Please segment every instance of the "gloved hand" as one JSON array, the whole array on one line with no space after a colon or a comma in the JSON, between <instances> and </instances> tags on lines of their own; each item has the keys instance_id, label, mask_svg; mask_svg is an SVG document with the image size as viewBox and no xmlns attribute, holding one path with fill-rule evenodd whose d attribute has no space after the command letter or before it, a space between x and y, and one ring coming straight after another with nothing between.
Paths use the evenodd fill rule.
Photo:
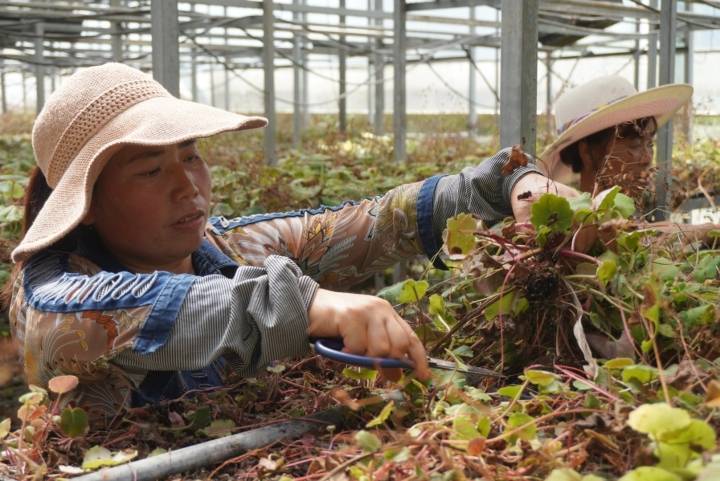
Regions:
<instances>
[{"instance_id":1,"label":"gloved hand","mask_svg":"<svg viewBox=\"0 0 720 481\"><path fill-rule=\"evenodd\" d=\"M513 187L511 193L511 204L514 216L517 223L525 223L530 222L532 203L539 199L544 193L550 193L568 198L576 197L580 195L578 191L566 185L554 181L538 173L529 173L518 180Z\"/></svg>"}]
</instances>

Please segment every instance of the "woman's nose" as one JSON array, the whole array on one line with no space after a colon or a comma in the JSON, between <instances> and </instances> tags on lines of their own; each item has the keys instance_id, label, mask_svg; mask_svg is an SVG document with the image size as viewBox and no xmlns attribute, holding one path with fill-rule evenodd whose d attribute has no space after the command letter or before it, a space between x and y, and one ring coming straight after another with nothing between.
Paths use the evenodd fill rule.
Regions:
<instances>
[{"instance_id":1,"label":"woman's nose","mask_svg":"<svg viewBox=\"0 0 720 481\"><path fill-rule=\"evenodd\" d=\"M188 197L194 197L199 191L192 173L187 170L183 162L178 162L174 165L173 172L173 193L176 198L181 199Z\"/></svg>"}]
</instances>

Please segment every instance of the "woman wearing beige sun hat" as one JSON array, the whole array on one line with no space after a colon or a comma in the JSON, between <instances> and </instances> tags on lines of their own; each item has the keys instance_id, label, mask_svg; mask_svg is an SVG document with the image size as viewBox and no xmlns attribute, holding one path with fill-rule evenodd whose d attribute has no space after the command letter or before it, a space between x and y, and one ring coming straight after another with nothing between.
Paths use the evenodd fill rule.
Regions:
<instances>
[{"instance_id":1,"label":"woman wearing beige sun hat","mask_svg":"<svg viewBox=\"0 0 720 481\"><path fill-rule=\"evenodd\" d=\"M639 92L624 78L617 76L607 76L598 78L574 88L560 97L555 104L555 121L559 135L539 157L539 165L549 177L560 182L571 182L574 174L579 174L579 185L581 190L589 192L598 191L617 184L622 185L633 196L638 196L649 178L648 174L653 155L653 139L657 128L669 121L675 112L689 102L693 89L690 85L672 84Z\"/></svg>"},{"instance_id":2,"label":"woman wearing beige sun hat","mask_svg":"<svg viewBox=\"0 0 720 481\"><path fill-rule=\"evenodd\" d=\"M265 126L265 118L244 116L175 98L149 76L128 66L113 63L79 70L51 95L33 127L32 139L37 165L26 190L24 237L11 255L16 264L10 286L10 324L20 347L28 383L44 386L53 375L72 374L81 380L70 401L110 420L123 407L174 398L190 390L222 385L228 369L248 376L270 361L308 352L308 336L342 337L347 349L355 353L411 359L420 378L429 377L424 348L413 331L387 302L376 297L330 291L320 287L346 287L394 264L398 260L423 253L435 258L448 216L469 211L490 222L513 214L513 199L528 180L540 175L536 166L519 167L506 176L501 171L509 155L507 150L460 174L436 177L398 187L381 196L336 206L228 219L210 215L211 180L209 170L195 143L196 138Z\"/></svg>"}]
</instances>

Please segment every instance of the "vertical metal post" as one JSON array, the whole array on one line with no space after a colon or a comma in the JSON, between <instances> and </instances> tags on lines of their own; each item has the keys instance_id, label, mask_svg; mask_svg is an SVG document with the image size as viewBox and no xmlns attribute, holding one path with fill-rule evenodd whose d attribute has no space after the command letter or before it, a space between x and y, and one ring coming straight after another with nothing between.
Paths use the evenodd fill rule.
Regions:
<instances>
[{"instance_id":1,"label":"vertical metal post","mask_svg":"<svg viewBox=\"0 0 720 481\"><path fill-rule=\"evenodd\" d=\"M217 106L216 90L215 73L215 62L214 58L211 58L208 65L209 69L210 87L210 104L213 106Z\"/></svg>"},{"instance_id":2,"label":"vertical metal post","mask_svg":"<svg viewBox=\"0 0 720 481\"><path fill-rule=\"evenodd\" d=\"M545 119L546 135L548 140L553 137L554 128L554 124L552 112L553 101L552 90L552 78L553 60L551 51L547 51L545 56L546 76L546 98Z\"/></svg>"},{"instance_id":3,"label":"vertical metal post","mask_svg":"<svg viewBox=\"0 0 720 481\"><path fill-rule=\"evenodd\" d=\"M26 73L23 67L21 67L21 74L22 96L22 109L23 111L27 111L28 107L27 96Z\"/></svg>"},{"instance_id":4,"label":"vertical metal post","mask_svg":"<svg viewBox=\"0 0 720 481\"><path fill-rule=\"evenodd\" d=\"M639 38L634 41L633 66L633 83L636 90L640 90L640 85L639 81L640 75L640 42ZM641 21L640 19L637 19L635 23L635 31L638 35L640 33Z\"/></svg>"},{"instance_id":5,"label":"vertical metal post","mask_svg":"<svg viewBox=\"0 0 720 481\"><path fill-rule=\"evenodd\" d=\"M525 151L534 156L535 151L536 133L537 85L537 48L538 36L537 32L538 0L504 0L502 4L501 103L501 120L500 139L501 147L507 147L516 144L522 144Z\"/></svg>"},{"instance_id":6,"label":"vertical metal post","mask_svg":"<svg viewBox=\"0 0 720 481\"><path fill-rule=\"evenodd\" d=\"M368 78L367 91L367 102L368 124L371 125L373 120L373 94L374 96L373 68L371 53L374 41L372 36L368 36L367 39L368 44L367 65ZM367 0L367 10L372 11L372 4L373 0ZM365 19L369 28L371 21L369 16Z\"/></svg>"},{"instance_id":7,"label":"vertical metal post","mask_svg":"<svg viewBox=\"0 0 720 481\"><path fill-rule=\"evenodd\" d=\"M301 64L302 60L301 45L302 37L300 33L295 33L293 37L293 49L292 53L293 63L293 121L292 142L293 148L297 149L301 147L302 131L302 121L303 121L301 100L302 90L302 85ZM297 25L301 20L301 14L297 11L293 11L293 20ZM293 5L299 5L299 0L293 0Z\"/></svg>"},{"instance_id":8,"label":"vertical metal post","mask_svg":"<svg viewBox=\"0 0 720 481\"><path fill-rule=\"evenodd\" d=\"M648 20L648 42L647 65L647 81L646 88L649 89L657 86L657 57L658 31L651 20ZM658 0L650 0L650 7L657 9L658 4Z\"/></svg>"},{"instance_id":9,"label":"vertical metal post","mask_svg":"<svg viewBox=\"0 0 720 481\"><path fill-rule=\"evenodd\" d=\"M40 112L44 104L45 98L45 68L43 64L44 62L44 47L43 43L44 39L44 22L38 22L35 25L34 57L36 63L35 67L36 87L36 113Z\"/></svg>"},{"instance_id":10,"label":"vertical metal post","mask_svg":"<svg viewBox=\"0 0 720 481\"><path fill-rule=\"evenodd\" d=\"M263 0L263 48L262 53L264 77L264 101L265 115L268 120L268 125L265 129L264 134L264 144L265 162L269 165L275 165L277 161L275 149L276 129L275 95L274 74L274 25L273 2L270 0Z\"/></svg>"},{"instance_id":11,"label":"vertical metal post","mask_svg":"<svg viewBox=\"0 0 720 481\"><path fill-rule=\"evenodd\" d=\"M7 109L6 86L6 77L5 66L3 60L0 60L0 90L1 102L0 107L3 114L7 113Z\"/></svg>"},{"instance_id":12,"label":"vertical metal post","mask_svg":"<svg viewBox=\"0 0 720 481\"><path fill-rule=\"evenodd\" d=\"M694 82L694 33L690 24L688 24L685 36L685 40L684 77L684 82L692 85ZM685 107L685 116L684 133L686 142L690 145L693 141L693 116L694 112L692 98ZM685 1L686 10L693 11L694 3Z\"/></svg>"},{"instance_id":13,"label":"vertical metal post","mask_svg":"<svg viewBox=\"0 0 720 481\"><path fill-rule=\"evenodd\" d=\"M112 58L114 62L121 62L123 57L122 42L122 33L123 27L122 22L114 21L111 24L111 44ZM122 7L122 0L110 0L110 7Z\"/></svg>"},{"instance_id":14,"label":"vertical metal post","mask_svg":"<svg viewBox=\"0 0 720 481\"><path fill-rule=\"evenodd\" d=\"M672 120L659 129L657 136L657 157L658 173L656 179L656 220L664 220L667 216L667 210L670 203L670 193L673 137L672 132ZM677 0L662 0L660 20L660 72L659 79L660 85L673 83L675 79L676 31Z\"/></svg>"},{"instance_id":15,"label":"vertical metal post","mask_svg":"<svg viewBox=\"0 0 720 481\"><path fill-rule=\"evenodd\" d=\"M494 65L495 81L494 83L496 92L500 92L500 47L496 47L494 50ZM496 94L494 104L494 121L495 119L498 133L500 127L499 123L500 119L500 104L499 95ZM501 7L497 7L496 10L495 20L497 25L495 35L499 39L501 38L500 19Z\"/></svg>"},{"instance_id":16,"label":"vertical metal post","mask_svg":"<svg viewBox=\"0 0 720 481\"><path fill-rule=\"evenodd\" d=\"M468 62L469 73L468 94L468 129L471 134L474 132L477 126L476 97L476 80L477 76L473 64L475 60L475 47L469 47L469 54L470 58ZM469 6L469 19L474 22L476 18L476 11L474 6ZM469 33L474 36L477 32L476 27L472 24L469 28Z\"/></svg>"},{"instance_id":17,"label":"vertical metal post","mask_svg":"<svg viewBox=\"0 0 720 481\"><path fill-rule=\"evenodd\" d=\"M230 56L225 54L224 59L223 71L224 75L224 109L228 111L230 110L230 82L228 66L230 65ZM225 46L228 47L228 31L227 26L224 28L225 42ZM224 16L226 20L228 17L228 8L226 5L224 8Z\"/></svg>"},{"instance_id":18,"label":"vertical metal post","mask_svg":"<svg viewBox=\"0 0 720 481\"><path fill-rule=\"evenodd\" d=\"M406 13L404 0L394 0L393 24L394 26L394 82L393 95L394 99L393 118L394 150L394 162L404 162L406 158L406 60L405 56L406 32Z\"/></svg>"},{"instance_id":19,"label":"vertical metal post","mask_svg":"<svg viewBox=\"0 0 720 481\"><path fill-rule=\"evenodd\" d=\"M151 1L152 62L153 78L159 82L172 94L179 97L179 46L178 39L179 33L177 0Z\"/></svg>"},{"instance_id":20,"label":"vertical metal post","mask_svg":"<svg viewBox=\"0 0 720 481\"><path fill-rule=\"evenodd\" d=\"M340 35L339 38L340 46L338 62L339 66L339 89L338 112L339 119L338 128L341 133L345 133L347 130L347 119L346 78L347 59L345 42L346 38L345 35ZM346 20L345 15L340 14L339 17L340 28L344 29ZM345 8L346 4L345 0L339 0L339 8L343 11Z\"/></svg>"},{"instance_id":21,"label":"vertical metal post","mask_svg":"<svg viewBox=\"0 0 720 481\"><path fill-rule=\"evenodd\" d=\"M196 102L198 101L198 95L197 72L197 50L195 44L191 43L190 47L191 59L191 92L192 100ZM192 12L197 12L197 4L192 4L191 7Z\"/></svg>"},{"instance_id":22,"label":"vertical metal post","mask_svg":"<svg viewBox=\"0 0 720 481\"><path fill-rule=\"evenodd\" d=\"M309 101L309 88L308 71L310 63L309 56L309 42L306 41L306 37L304 35L301 40L302 42L302 61L301 63L303 67L301 73L302 78L301 85L302 88L301 93L302 108L301 106L302 118L302 129L304 130L311 122L311 115ZM303 12L301 16L302 24L307 25L307 13ZM300 0L301 5L306 5L306 0Z\"/></svg>"},{"instance_id":23,"label":"vertical metal post","mask_svg":"<svg viewBox=\"0 0 720 481\"><path fill-rule=\"evenodd\" d=\"M375 135L384 135L384 112L385 108L384 89L384 60L381 51L383 47L383 37L379 36L375 42L375 50L373 62L375 77L374 81L375 97L373 131ZM383 0L375 0L375 12L383 12ZM382 18L376 17L376 26L380 27L384 27L384 22Z\"/></svg>"}]
</instances>

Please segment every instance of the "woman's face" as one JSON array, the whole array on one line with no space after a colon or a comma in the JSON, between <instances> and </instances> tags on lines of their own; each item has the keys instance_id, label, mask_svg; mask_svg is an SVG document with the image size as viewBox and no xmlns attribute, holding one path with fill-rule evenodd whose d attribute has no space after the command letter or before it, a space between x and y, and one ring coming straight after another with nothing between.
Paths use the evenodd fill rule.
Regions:
<instances>
[{"instance_id":1,"label":"woman's face","mask_svg":"<svg viewBox=\"0 0 720 481\"><path fill-rule=\"evenodd\" d=\"M655 124L653 119L646 128L639 128L633 123L623 124L618 126L616 135L604 146L599 146L595 149L589 149L588 162L583 161L583 166L587 168L586 176L589 180L588 184L593 186L598 192L616 185L621 186L624 192L632 197L639 197L651 181L653 172L652 163L654 151Z\"/></svg>"},{"instance_id":2,"label":"woman's face","mask_svg":"<svg viewBox=\"0 0 720 481\"><path fill-rule=\"evenodd\" d=\"M200 157L194 139L180 144L156 147L138 146L126 146L111 158L96 183L90 211L84 222L93 225L105 245L114 256L128 268L137 272L164 270L175 272L192 272L190 254L201 245L209 209L211 183L208 166Z\"/></svg>"}]
</instances>

